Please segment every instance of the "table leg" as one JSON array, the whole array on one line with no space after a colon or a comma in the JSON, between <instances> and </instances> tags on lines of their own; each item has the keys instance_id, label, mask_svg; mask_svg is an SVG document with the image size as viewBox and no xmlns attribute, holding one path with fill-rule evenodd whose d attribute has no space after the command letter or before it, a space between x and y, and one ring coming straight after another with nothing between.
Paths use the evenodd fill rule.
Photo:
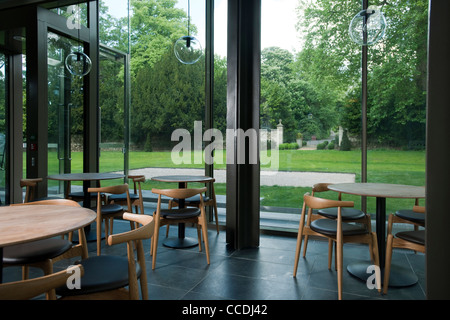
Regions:
<instances>
[{"instance_id":1,"label":"table leg","mask_svg":"<svg viewBox=\"0 0 450 320\"><path fill-rule=\"evenodd\" d=\"M86 208L90 209L91 207L91 194L87 191L90 186L90 181L83 181L83 207ZM87 242L96 242L97 238L96 233L96 231L91 229L91 224L84 228L85 234L85 235ZM75 233L73 237L73 242L79 242L79 240ZM104 234L102 231L102 239L104 239Z\"/></svg>"},{"instance_id":2,"label":"table leg","mask_svg":"<svg viewBox=\"0 0 450 320\"><path fill-rule=\"evenodd\" d=\"M381 275L381 282L384 278L385 259L386 251L386 198L378 197L376 199L376 229ZM389 287L403 287L412 285L417 283L418 279L414 272L410 269L391 264ZM347 266L347 271L354 276L366 282L369 276L373 274L372 272L367 272L368 268L372 263L356 263Z\"/></svg>"},{"instance_id":3,"label":"table leg","mask_svg":"<svg viewBox=\"0 0 450 320\"><path fill-rule=\"evenodd\" d=\"M172 248L176 248L180 249L193 247L198 245L198 241L196 239L192 238L186 238L185 235L185 223L179 223L178 226L178 237L176 238L169 238L164 240L163 243L164 246ZM185 207L185 200L183 199L179 199L179 207L180 209ZM180 182L179 184L179 188L185 188L187 187L187 183L185 182Z\"/></svg>"}]
</instances>

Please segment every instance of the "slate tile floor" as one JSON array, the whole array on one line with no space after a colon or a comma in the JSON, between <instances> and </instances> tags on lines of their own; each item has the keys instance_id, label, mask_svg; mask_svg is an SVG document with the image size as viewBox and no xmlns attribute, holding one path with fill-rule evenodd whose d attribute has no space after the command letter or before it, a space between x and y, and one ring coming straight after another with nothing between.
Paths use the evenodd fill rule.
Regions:
<instances>
[{"instance_id":1,"label":"slate tile floor","mask_svg":"<svg viewBox=\"0 0 450 320\"><path fill-rule=\"evenodd\" d=\"M259 248L234 250L226 245L226 233L223 229L218 236L213 228L208 231L211 257L211 264L207 266L205 252L199 252L198 247L187 249L173 249L164 247L161 242L165 237L165 228L162 228L158 249L156 269L151 270L151 258L149 254L150 242L145 241L149 294L150 300L337 300L337 285L336 272L327 268L327 242L319 240L310 240L306 258L301 257L297 277L292 277L296 242L296 238L261 234ZM390 288L387 295L381 295L375 290L369 290L365 283L351 276L348 272L344 270L343 295L344 300L373 300L377 299L400 300L425 300L425 258L423 254L402 250L396 250L393 259L394 263L414 270L419 279L417 284L404 288ZM368 259L368 248L362 245L344 244L344 265ZM20 268L10 267L4 269L4 277L6 281L20 279ZM101 254L115 254L126 255L126 248L121 245L111 247L104 245ZM115 220L114 233L129 230L129 222ZM94 241L88 245L90 255L96 255L96 245ZM60 261L55 266L55 270L65 267L71 261ZM188 227L185 234L190 237L196 237L196 230ZM169 236L176 236L177 228L171 226ZM40 274L38 270L33 270L32 275Z\"/></svg>"}]
</instances>

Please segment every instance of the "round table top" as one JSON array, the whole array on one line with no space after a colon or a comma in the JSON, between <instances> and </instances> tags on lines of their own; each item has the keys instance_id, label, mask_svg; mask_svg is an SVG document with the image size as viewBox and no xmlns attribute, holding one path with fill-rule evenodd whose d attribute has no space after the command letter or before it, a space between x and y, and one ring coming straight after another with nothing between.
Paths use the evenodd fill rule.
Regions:
<instances>
[{"instance_id":1,"label":"round table top","mask_svg":"<svg viewBox=\"0 0 450 320\"><path fill-rule=\"evenodd\" d=\"M213 178L211 177L206 176L186 175L169 175L165 176L160 176L152 177L151 179L156 181L165 182L208 182L213 180Z\"/></svg>"},{"instance_id":2,"label":"round table top","mask_svg":"<svg viewBox=\"0 0 450 320\"><path fill-rule=\"evenodd\" d=\"M8 206L0 207L0 247L3 247L16 244L48 238L64 234L86 226L93 222L96 218L96 213L92 210L81 207L68 206L62 205L19 205L15 206Z\"/></svg>"},{"instance_id":3,"label":"round table top","mask_svg":"<svg viewBox=\"0 0 450 320\"><path fill-rule=\"evenodd\" d=\"M425 187L419 186L403 185L397 184L375 183L343 183L341 184L334 184L327 186L331 190L348 194L385 198L425 198Z\"/></svg>"},{"instance_id":4,"label":"round table top","mask_svg":"<svg viewBox=\"0 0 450 320\"><path fill-rule=\"evenodd\" d=\"M125 175L124 174L112 173L66 173L64 174L58 174L50 175L49 174L48 179L56 180L71 181L84 181L99 180L103 180L116 179L125 177Z\"/></svg>"}]
</instances>

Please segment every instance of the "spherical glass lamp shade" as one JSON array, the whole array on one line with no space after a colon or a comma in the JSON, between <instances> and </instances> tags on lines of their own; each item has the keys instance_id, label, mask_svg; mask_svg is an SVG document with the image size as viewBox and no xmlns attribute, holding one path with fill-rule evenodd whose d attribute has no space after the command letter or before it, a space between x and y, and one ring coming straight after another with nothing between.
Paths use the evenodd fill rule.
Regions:
<instances>
[{"instance_id":1,"label":"spherical glass lamp shade","mask_svg":"<svg viewBox=\"0 0 450 320\"><path fill-rule=\"evenodd\" d=\"M92 65L91 59L84 53L80 51L74 51L67 56L65 60L65 65L69 72L73 75L80 76L84 76L88 74L90 72Z\"/></svg>"},{"instance_id":2,"label":"spherical glass lamp shade","mask_svg":"<svg viewBox=\"0 0 450 320\"><path fill-rule=\"evenodd\" d=\"M349 33L351 40L360 45L370 45L374 44L380 40L384 35L387 27L386 20L382 12L378 9L370 6L367 10L363 10L356 14L352 20L349 27ZM365 31L367 35L365 40L364 36Z\"/></svg>"},{"instance_id":3,"label":"spherical glass lamp shade","mask_svg":"<svg viewBox=\"0 0 450 320\"><path fill-rule=\"evenodd\" d=\"M174 47L174 52L176 57L181 63L186 64L193 64L197 62L203 54L201 45L198 39L194 37L190 36L183 36L176 41Z\"/></svg>"}]
</instances>

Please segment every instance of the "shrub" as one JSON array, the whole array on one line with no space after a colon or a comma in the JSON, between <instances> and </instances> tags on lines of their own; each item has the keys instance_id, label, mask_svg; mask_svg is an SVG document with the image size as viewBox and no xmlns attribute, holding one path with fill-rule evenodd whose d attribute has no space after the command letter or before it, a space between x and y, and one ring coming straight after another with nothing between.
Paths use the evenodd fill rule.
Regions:
<instances>
[{"instance_id":1,"label":"shrub","mask_svg":"<svg viewBox=\"0 0 450 320\"><path fill-rule=\"evenodd\" d=\"M317 150L322 150L326 148L326 147L329 143L329 141L323 141L323 142L318 144L317 146Z\"/></svg>"},{"instance_id":2,"label":"shrub","mask_svg":"<svg viewBox=\"0 0 450 320\"><path fill-rule=\"evenodd\" d=\"M335 143L333 139L332 141L330 141L329 145L328 143L328 148L329 150L333 150L335 147Z\"/></svg>"},{"instance_id":3,"label":"shrub","mask_svg":"<svg viewBox=\"0 0 450 320\"><path fill-rule=\"evenodd\" d=\"M351 143L348 137L348 135L347 130L344 130L342 139L340 149L342 151L350 151L351 149Z\"/></svg>"}]
</instances>

